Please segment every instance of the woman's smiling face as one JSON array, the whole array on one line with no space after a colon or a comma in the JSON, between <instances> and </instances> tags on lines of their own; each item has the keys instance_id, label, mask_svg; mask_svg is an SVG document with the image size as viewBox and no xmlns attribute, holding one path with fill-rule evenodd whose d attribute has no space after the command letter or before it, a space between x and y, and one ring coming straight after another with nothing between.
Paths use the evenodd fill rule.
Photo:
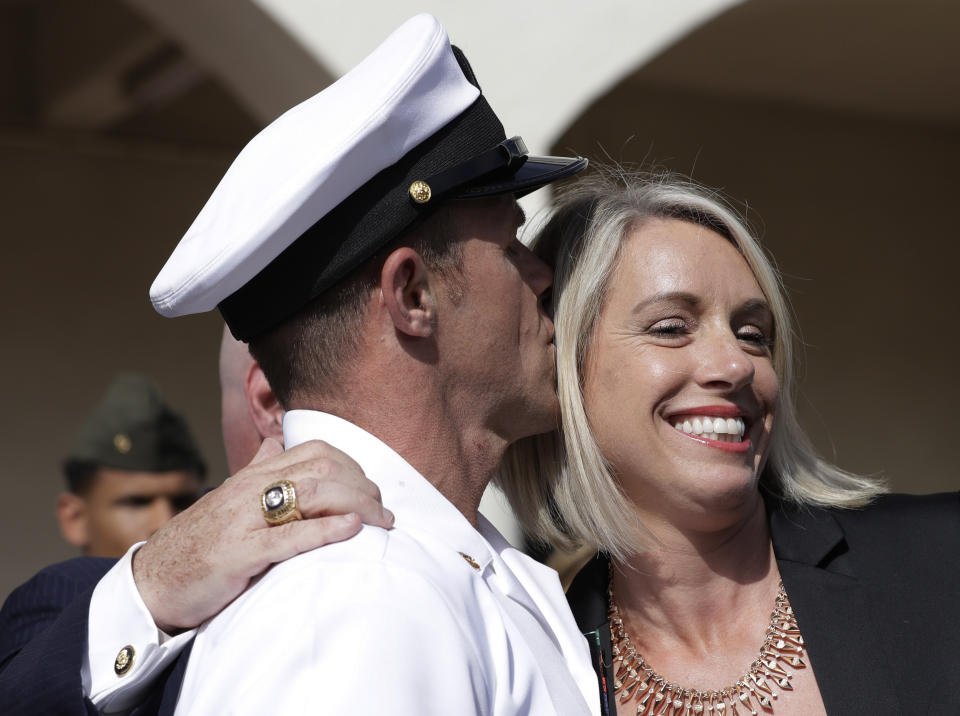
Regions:
<instances>
[{"instance_id":1,"label":"woman's smiling face","mask_svg":"<svg viewBox=\"0 0 960 716\"><path fill-rule=\"evenodd\" d=\"M771 357L774 329L772 313L746 261L731 242L710 229L682 220L656 219L643 224L626 237L585 362L583 381L586 410L597 442L626 493L646 519L656 516L694 528L721 527L729 510L737 510L755 497L758 478L767 458L779 388Z\"/></svg>"}]
</instances>

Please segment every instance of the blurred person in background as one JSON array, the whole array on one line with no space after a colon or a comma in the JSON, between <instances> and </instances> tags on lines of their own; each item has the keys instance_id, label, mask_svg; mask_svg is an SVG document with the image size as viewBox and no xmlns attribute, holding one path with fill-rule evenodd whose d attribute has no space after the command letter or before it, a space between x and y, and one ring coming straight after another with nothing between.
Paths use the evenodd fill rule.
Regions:
<instances>
[{"instance_id":1,"label":"blurred person in background","mask_svg":"<svg viewBox=\"0 0 960 716\"><path fill-rule=\"evenodd\" d=\"M280 444L282 412L261 369L244 345L224 331L219 357L223 437L231 478L160 527L145 544L120 552L129 563L136 557L132 580L147 603L156 628L168 640L179 631L171 622L198 624L230 602L256 576L272 564L319 545L349 537L359 531L362 522L389 528L394 516L381 505L378 490L351 461L351 468L339 463L350 458L316 440L284 453ZM4 714L89 713L81 688L81 662L88 638L102 637L110 643L110 627L141 606L126 603L116 595L107 595L111 624L90 619L90 600L99 580L115 564L117 559L86 556L51 565L9 595L0 612L0 703ZM296 481L302 520L271 529L251 500L281 474ZM146 694L149 684L135 697L145 702L134 714L156 713L155 705ZM139 664L149 655L141 653L134 655Z\"/></svg>"},{"instance_id":2,"label":"blurred person in background","mask_svg":"<svg viewBox=\"0 0 960 716\"><path fill-rule=\"evenodd\" d=\"M134 543L145 540L173 516L189 506L199 497L206 467L185 419L165 403L156 384L144 376L130 373L117 376L79 430L64 464L64 473L68 490L59 496L56 506L58 524L65 540L81 549L86 556L119 558Z\"/></svg>"}]
</instances>

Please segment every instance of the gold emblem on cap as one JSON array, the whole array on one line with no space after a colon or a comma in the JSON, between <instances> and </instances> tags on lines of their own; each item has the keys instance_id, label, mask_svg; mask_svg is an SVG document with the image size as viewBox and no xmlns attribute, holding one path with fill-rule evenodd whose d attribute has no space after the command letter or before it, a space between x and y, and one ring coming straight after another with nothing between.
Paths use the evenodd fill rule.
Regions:
<instances>
[{"instance_id":1,"label":"gold emblem on cap","mask_svg":"<svg viewBox=\"0 0 960 716\"><path fill-rule=\"evenodd\" d=\"M470 566L476 570L480 571L480 566L473 557L465 553L461 552L459 553Z\"/></svg>"},{"instance_id":2,"label":"gold emblem on cap","mask_svg":"<svg viewBox=\"0 0 960 716\"><path fill-rule=\"evenodd\" d=\"M126 645L119 651L115 660L114 667L115 672L118 676L122 676L129 672L132 667L135 655L135 648L131 645Z\"/></svg>"},{"instance_id":3,"label":"gold emblem on cap","mask_svg":"<svg viewBox=\"0 0 960 716\"><path fill-rule=\"evenodd\" d=\"M121 454L128 454L132 447L132 442L128 435L121 433L117 433L113 439L114 448Z\"/></svg>"},{"instance_id":4,"label":"gold emblem on cap","mask_svg":"<svg viewBox=\"0 0 960 716\"><path fill-rule=\"evenodd\" d=\"M425 204L431 199L432 191L429 185L425 182L421 180L415 180L410 186L409 193L414 202L418 204Z\"/></svg>"}]
</instances>

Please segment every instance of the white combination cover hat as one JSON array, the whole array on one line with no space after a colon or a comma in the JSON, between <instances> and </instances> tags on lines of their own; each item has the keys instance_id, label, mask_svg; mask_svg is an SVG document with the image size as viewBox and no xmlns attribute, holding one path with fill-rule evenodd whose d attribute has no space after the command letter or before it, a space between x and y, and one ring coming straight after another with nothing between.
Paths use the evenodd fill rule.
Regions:
<instances>
[{"instance_id":1,"label":"white combination cover hat","mask_svg":"<svg viewBox=\"0 0 960 716\"><path fill-rule=\"evenodd\" d=\"M530 157L519 136L507 140L502 126L483 96L469 65L434 16L423 14L408 20L357 66L321 92L289 110L261 131L239 154L154 281L149 294L157 311L169 317L220 309L236 338L246 341L274 327L349 274L381 248L431 214L445 200L509 193L520 195L585 168L584 158Z\"/></svg>"}]
</instances>

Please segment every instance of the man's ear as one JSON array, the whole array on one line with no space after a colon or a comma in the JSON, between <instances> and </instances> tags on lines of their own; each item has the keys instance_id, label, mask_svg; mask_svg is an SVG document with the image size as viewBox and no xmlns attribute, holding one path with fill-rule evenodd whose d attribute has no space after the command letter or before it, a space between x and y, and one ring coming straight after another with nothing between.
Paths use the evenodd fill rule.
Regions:
<instances>
[{"instance_id":1,"label":"man's ear","mask_svg":"<svg viewBox=\"0 0 960 716\"><path fill-rule=\"evenodd\" d=\"M85 498L70 492L66 492L59 495L56 505L56 514L61 533L65 540L69 543L80 548L85 548L89 542L88 519Z\"/></svg>"},{"instance_id":2,"label":"man's ear","mask_svg":"<svg viewBox=\"0 0 960 716\"><path fill-rule=\"evenodd\" d=\"M283 441L282 418L284 411L268 382L265 375L257 362L253 362L248 369L245 384L245 392L251 417L261 438L273 437Z\"/></svg>"},{"instance_id":3,"label":"man's ear","mask_svg":"<svg viewBox=\"0 0 960 716\"><path fill-rule=\"evenodd\" d=\"M405 335L422 338L432 335L436 308L429 282L430 273L419 254L410 247L401 247L392 252L387 258L381 271L380 282L382 299L396 329Z\"/></svg>"}]
</instances>

